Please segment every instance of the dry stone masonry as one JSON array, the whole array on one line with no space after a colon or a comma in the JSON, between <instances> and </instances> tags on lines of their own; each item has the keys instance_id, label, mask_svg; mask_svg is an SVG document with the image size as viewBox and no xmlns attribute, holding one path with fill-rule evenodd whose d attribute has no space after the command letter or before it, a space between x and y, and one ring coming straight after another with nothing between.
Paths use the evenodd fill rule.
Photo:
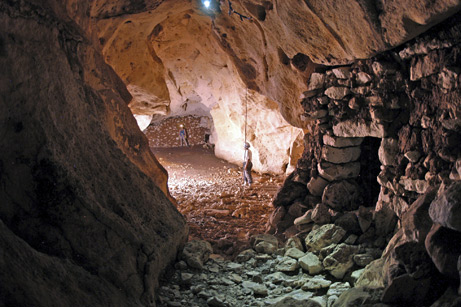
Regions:
<instances>
[{"instance_id":1,"label":"dry stone masonry","mask_svg":"<svg viewBox=\"0 0 461 307\"><path fill-rule=\"evenodd\" d=\"M302 102L305 112L301 117L309 131L305 138L305 151L295 170L286 180L273 203L276 208L268 225L268 232L285 237L306 237L306 247L312 249L309 239L318 225L339 225L359 243L369 247L387 248L383 254L384 268L379 269L380 274L370 274L382 282L368 280L368 284L380 284L385 290L381 300L386 303L415 303L413 295L418 295L417 304L428 304L442 295L446 288L458 287L460 274L458 266L461 253L460 227L458 226L460 202L461 126L461 86L459 53L461 49L461 18L456 16L406 45L369 60L361 60L347 66L317 68L310 78ZM337 240L338 246L329 248L323 263L331 275L341 279L351 263L346 255L354 255L354 249ZM352 258L357 262L368 263L374 259L356 255ZM290 211L291 206L304 207L301 211ZM342 267L337 269L335 259L341 259ZM365 271L376 271L376 266L370 265Z\"/></svg>"}]
</instances>

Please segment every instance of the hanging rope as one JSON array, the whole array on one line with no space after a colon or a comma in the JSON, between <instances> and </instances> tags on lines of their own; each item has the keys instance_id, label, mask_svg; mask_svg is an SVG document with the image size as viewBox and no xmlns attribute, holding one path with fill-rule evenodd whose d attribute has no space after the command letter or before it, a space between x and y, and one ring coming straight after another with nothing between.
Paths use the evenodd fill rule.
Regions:
<instances>
[{"instance_id":1,"label":"hanging rope","mask_svg":"<svg viewBox=\"0 0 461 307\"><path fill-rule=\"evenodd\" d=\"M245 118L244 135L244 140L245 144L247 140L247 125L248 109L248 88L246 88L245 103Z\"/></svg>"}]
</instances>

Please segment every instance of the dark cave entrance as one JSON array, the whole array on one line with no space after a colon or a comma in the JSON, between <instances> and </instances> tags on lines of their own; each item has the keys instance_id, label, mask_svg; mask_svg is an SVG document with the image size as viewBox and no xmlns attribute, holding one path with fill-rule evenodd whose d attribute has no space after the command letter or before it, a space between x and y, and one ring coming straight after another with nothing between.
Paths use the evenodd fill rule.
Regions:
<instances>
[{"instance_id":1,"label":"dark cave entrance","mask_svg":"<svg viewBox=\"0 0 461 307\"><path fill-rule=\"evenodd\" d=\"M362 187L363 203L366 207L372 207L377 203L380 191L380 186L377 180L380 170L381 163L378 157L378 152L381 142L381 138L369 137L365 137L362 143L361 147L360 166L360 174L358 180L358 185Z\"/></svg>"}]
</instances>

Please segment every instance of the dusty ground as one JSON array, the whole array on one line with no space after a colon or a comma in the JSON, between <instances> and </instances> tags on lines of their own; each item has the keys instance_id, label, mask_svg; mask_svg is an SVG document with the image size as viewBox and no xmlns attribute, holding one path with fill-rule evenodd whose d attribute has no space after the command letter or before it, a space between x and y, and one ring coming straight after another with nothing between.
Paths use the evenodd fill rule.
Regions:
<instances>
[{"instance_id":1,"label":"dusty ground","mask_svg":"<svg viewBox=\"0 0 461 307\"><path fill-rule=\"evenodd\" d=\"M176 199L178 203L178 210L187 217L190 228L190 238L203 239L211 242L216 253L232 256L249 245L249 237L254 234L264 232L266 223L273 210L271 203L272 199L283 180L282 176L261 175L253 173L254 184L250 187L243 186L242 173L238 167L223 160L216 158L211 150L198 146L193 147L151 148L161 164L168 170L170 192Z\"/></svg>"}]
</instances>

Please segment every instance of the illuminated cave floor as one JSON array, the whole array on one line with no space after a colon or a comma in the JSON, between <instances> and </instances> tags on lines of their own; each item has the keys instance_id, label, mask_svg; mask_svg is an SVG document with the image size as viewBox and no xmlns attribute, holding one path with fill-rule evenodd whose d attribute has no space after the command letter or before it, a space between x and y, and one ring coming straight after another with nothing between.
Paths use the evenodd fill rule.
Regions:
<instances>
[{"instance_id":1,"label":"illuminated cave floor","mask_svg":"<svg viewBox=\"0 0 461 307\"><path fill-rule=\"evenodd\" d=\"M274 195L282 184L284 177L253 173L254 184L250 187L243 185L241 168L215 157L212 150L204 149L201 145L192 147L152 148L152 150L160 162L167 170L169 174L169 186L171 194L178 201L178 209L187 219L190 229L190 239L202 239L211 243L215 253L223 255L232 256L249 246L249 239L251 235L265 232L266 223L273 210L271 203Z\"/></svg>"}]
</instances>

